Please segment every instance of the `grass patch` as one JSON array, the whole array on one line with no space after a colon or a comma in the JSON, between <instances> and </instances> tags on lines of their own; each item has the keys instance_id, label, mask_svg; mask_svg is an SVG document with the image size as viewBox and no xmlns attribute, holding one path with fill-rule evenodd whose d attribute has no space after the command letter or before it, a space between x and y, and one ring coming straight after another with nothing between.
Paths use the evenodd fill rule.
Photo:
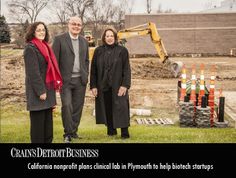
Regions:
<instances>
[{"instance_id":1,"label":"grass patch","mask_svg":"<svg viewBox=\"0 0 236 178\"><path fill-rule=\"evenodd\" d=\"M236 143L236 128L183 128L179 127L178 123L174 125L170 126L151 126L137 125L133 117L131 121L130 133L131 137L130 139L122 140L120 137L120 129L118 129L118 135L113 137L108 137L106 134L106 127L103 125L96 125L94 117L92 115L92 107L85 107L84 110L79 129L79 133L84 139L75 140L71 143ZM1 107L1 143L30 143L30 136L29 113L25 109L24 103L23 105L10 104ZM61 118L60 109L59 106L54 114L54 143L63 143L63 128ZM165 110L160 112L165 113Z\"/></svg>"},{"instance_id":2,"label":"grass patch","mask_svg":"<svg viewBox=\"0 0 236 178\"><path fill-rule=\"evenodd\" d=\"M18 56L23 55L23 50L21 49L3 49L5 48L1 49L1 58L6 57Z\"/></svg>"}]
</instances>

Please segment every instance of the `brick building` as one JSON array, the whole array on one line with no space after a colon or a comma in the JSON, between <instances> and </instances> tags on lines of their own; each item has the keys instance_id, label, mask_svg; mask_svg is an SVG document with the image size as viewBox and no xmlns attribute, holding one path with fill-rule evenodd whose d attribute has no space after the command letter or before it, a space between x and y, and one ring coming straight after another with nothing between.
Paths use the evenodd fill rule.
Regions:
<instances>
[{"instance_id":1,"label":"brick building","mask_svg":"<svg viewBox=\"0 0 236 178\"><path fill-rule=\"evenodd\" d=\"M163 41L166 49L169 55L182 54L190 54L213 55L229 55L232 48L236 48L236 12L229 13L186 13L146 15L125 15L125 28L132 27L138 25L144 24L148 22L154 22ZM153 55L157 54L153 44L152 43L149 36L144 36L142 37L137 37L128 39L127 46L131 54L148 54Z\"/></svg>"}]
</instances>

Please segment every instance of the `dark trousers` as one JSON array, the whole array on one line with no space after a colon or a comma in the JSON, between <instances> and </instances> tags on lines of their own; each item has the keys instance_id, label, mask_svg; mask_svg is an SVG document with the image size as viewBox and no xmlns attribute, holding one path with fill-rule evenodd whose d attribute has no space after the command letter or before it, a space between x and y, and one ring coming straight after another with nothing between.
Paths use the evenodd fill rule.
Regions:
<instances>
[{"instance_id":1,"label":"dark trousers","mask_svg":"<svg viewBox=\"0 0 236 178\"><path fill-rule=\"evenodd\" d=\"M49 109L38 111L30 111L30 129L31 143L52 143L53 137L53 129L52 110L51 108Z\"/></svg>"},{"instance_id":2,"label":"dark trousers","mask_svg":"<svg viewBox=\"0 0 236 178\"><path fill-rule=\"evenodd\" d=\"M106 114L107 122L107 134L110 135L116 135L117 133L116 127L115 129L113 125L113 120L112 103L112 89L109 89L109 90L103 93L104 97L105 110ZM124 128L121 128L121 136L127 136L129 135L128 128L128 127Z\"/></svg>"},{"instance_id":3,"label":"dark trousers","mask_svg":"<svg viewBox=\"0 0 236 178\"><path fill-rule=\"evenodd\" d=\"M64 137L67 136L73 135L73 134L77 133L81 118L84 102L85 96L86 86L82 85L80 76L75 78L72 78L68 86L64 87L63 87L61 95L62 106L61 110L62 114L62 119L64 130Z\"/></svg>"}]
</instances>

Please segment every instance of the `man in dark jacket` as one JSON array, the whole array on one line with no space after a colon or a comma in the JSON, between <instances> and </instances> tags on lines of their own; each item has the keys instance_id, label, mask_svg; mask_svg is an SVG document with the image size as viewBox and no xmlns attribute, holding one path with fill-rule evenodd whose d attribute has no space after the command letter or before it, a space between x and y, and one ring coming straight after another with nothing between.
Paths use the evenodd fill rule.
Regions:
<instances>
[{"instance_id":1,"label":"man in dark jacket","mask_svg":"<svg viewBox=\"0 0 236 178\"><path fill-rule=\"evenodd\" d=\"M78 17L74 16L69 19L68 26L69 32L63 34L55 37L52 48L58 61L58 63L63 80L64 85L63 86L61 95L62 107L61 111L62 113L62 118L64 129L64 140L66 143L71 142L71 138L80 138L77 133L81 118L85 95L86 87L88 80L89 59L88 52L88 44L86 39L80 35L82 27L82 20Z\"/></svg>"}]
</instances>

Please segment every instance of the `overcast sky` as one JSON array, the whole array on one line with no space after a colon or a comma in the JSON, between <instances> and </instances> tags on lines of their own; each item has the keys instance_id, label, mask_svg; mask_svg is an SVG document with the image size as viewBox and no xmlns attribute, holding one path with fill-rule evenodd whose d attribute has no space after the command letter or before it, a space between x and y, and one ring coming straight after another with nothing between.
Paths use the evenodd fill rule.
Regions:
<instances>
[{"instance_id":1,"label":"overcast sky","mask_svg":"<svg viewBox=\"0 0 236 178\"><path fill-rule=\"evenodd\" d=\"M161 4L162 10L172 9L173 10L179 12L198 12L203 10L206 9L206 4L209 4L207 3L212 2L213 5L219 6L220 4L223 0L152 0L152 9L154 13L158 8L159 4ZM134 0L134 7L133 11L143 13L141 12L146 12L146 0Z\"/></svg>"},{"instance_id":2,"label":"overcast sky","mask_svg":"<svg viewBox=\"0 0 236 178\"><path fill-rule=\"evenodd\" d=\"M212 2L212 6L213 5L219 6L220 4L223 0L152 0L152 13L155 13L157 10L160 3L161 5L161 9L164 10L170 9L177 12L198 12L206 9L207 5L207 3ZM133 13L146 13L146 0L132 0L130 1L134 1L132 12ZM7 0L1 0L1 14L5 15L6 19L9 20L8 16L7 15L7 5L6 7ZM37 19L39 20L45 20L43 16L42 16Z\"/></svg>"}]
</instances>

